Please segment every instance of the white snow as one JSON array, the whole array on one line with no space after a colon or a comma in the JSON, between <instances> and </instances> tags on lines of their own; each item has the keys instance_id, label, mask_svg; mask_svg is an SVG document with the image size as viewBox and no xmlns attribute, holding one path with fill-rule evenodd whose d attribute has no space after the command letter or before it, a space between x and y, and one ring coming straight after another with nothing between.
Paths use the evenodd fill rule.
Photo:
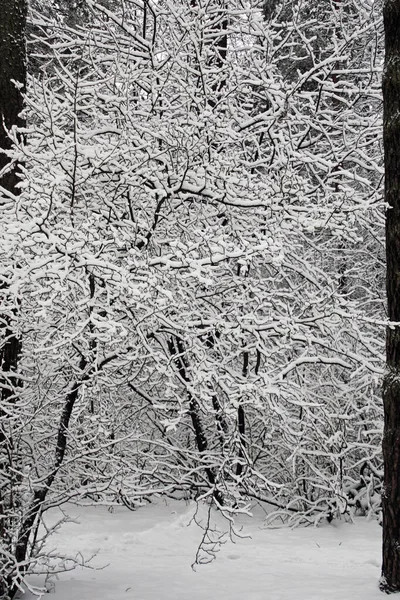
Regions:
<instances>
[{"instance_id":1,"label":"white snow","mask_svg":"<svg viewBox=\"0 0 400 600\"><path fill-rule=\"evenodd\" d=\"M383 596L377 587L380 574L380 547L381 529L377 523L358 517L354 524L344 523L294 529L267 529L263 527L263 515L258 507L254 507L254 517L240 516L236 521L243 534L250 534L252 538L238 539L233 543L229 540L224 544L211 564L197 566L195 571L191 568L203 531L193 523L189 525L196 507L194 502L159 500L157 504L142 507L133 512L123 507L116 507L114 513L101 506L83 507L67 506L68 513L75 521L63 525L47 545L63 554L74 556L81 552L86 559L96 553L90 568L79 567L72 571L61 574L52 591L52 600L301 600L382 600ZM212 522L221 529L227 524L220 515L212 513ZM207 512L203 505L199 510L205 520ZM33 595L26 593L23 600L33 600ZM36 579L35 584L44 583ZM54 511L49 520L55 517Z\"/></svg>"}]
</instances>

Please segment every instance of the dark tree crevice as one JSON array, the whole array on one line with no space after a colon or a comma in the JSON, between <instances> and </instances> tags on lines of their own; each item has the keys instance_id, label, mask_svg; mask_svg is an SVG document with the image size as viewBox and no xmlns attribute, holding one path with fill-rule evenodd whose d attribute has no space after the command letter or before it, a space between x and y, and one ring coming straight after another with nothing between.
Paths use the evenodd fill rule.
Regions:
<instances>
[{"instance_id":1,"label":"dark tree crevice","mask_svg":"<svg viewBox=\"0 0 400 600\"><path fill-rule=\"evenodd\" d=\"M389 320L396 323L400 322L400 34L400 0L386 0L384 7L385 49L385 63L383 83L384 124L383 129L385 167L385 199L388 206L386 217L386 243L387 275L386 282ZM382 496L383 518L383 554L381 590L387 593L400 592L400 327L395 325L387 327L386 338L386 347L387 365L383 385L384 421L383 446L384 474L384 490Z\"/></svg>"}]
</instances>

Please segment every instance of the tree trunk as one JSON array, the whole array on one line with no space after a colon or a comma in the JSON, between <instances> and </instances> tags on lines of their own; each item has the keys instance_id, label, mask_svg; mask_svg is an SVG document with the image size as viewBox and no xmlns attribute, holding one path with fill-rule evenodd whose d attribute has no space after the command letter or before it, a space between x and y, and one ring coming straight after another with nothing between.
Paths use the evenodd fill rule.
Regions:
<instances>
[{"instance_id":1,"label":"tree trunk","mask_svg":"<svg viewBox=\"0 0 400 600\"><path fill-rule=\"evenodd\" d=\"M245 456L244 451L246 445L245 432L245 413L244 408L242 403L240 403L238 409L238 413L237 420L238 424L239 442L239 452L238 454L239 460L236 466L236 476L239 477L241 476L243 471L244 463ZM243 363L242 372L243 378L247 378L248 374L249 357L249 353L246 349L243 354Z\"/></svg>"},{"instance_id":2,"label":"tree trunk","mask_svg":"<svg viewBox=\"0 0 400 600\"><path fill-rule=\"evenodd\" d=\"M27 0L2 0L1 5L0 32L0 206L4 197L12 197L18 194L17 166L6 154L12 147L12 141L9 136L8 132L13 126L24 127L24 118L19 116L23 108L23 94L26 83L26 45L25 41L27 10ZM18 470L10 468L10 458L13 454L13 437L6 433L5 423L9 411L5 405L15 402L19 382L16 374L21 347L20 341L15 333L14 322L16 309L13 308L0 315L0 335L2 342L0 349L0 383L1 387L0 398L0 475L4 473L7 483L0 492L0 541L8 554L12 555L13 521L17 513L16 506L18 499L14 497L13 488L17 486ZM0 576L0 599L10 597L10 590L12 583L7 576ZM4 279L0 288L0 301L4 307L7 303L8 285ZM10 570L0 561L0 573L4 574Z\"/></svg>"},{"instance_id":3,"label":"tree trunk","mask_svg":"<svg viewBox=\"0 0 400 600\"><path fill-rule=\"evenodd\" d=\"M25 41L26 29L27 5L26 0L2 0L2 15L0 19L0 159L0 205L2 192L6 194L17 195L19 190L16 186L19 180L17 176L17 166L6 154L12 147L12 141L9 136L8 132L13 126L22 127L26 124L20 114L23 108L23 94L26 83L26 45ZM16 383L11 374L16 371L20 349L20 341L13 333L13 315L2 315L3 327L3 337L6 341L0 351L0 363L3 374L1 396L4 401L14 394L13 388ZM2 281L0 293L6 297L7 282Z\"/></svg>"},{"instance_id":4,"label":"tree trunk","mask_svg":"<svg viewBox=\"0 0 400 600\"><path fill-rule=\"evenodd\" d=\"M189 402L189 414L191 418L192 424L195 434L196 445L201 455L207 451L208 447L207 438L201 420L200 412L200 407L195 397L194 397L189 390L187 391ZM185 349L183 341L177 336L171 337L168 343L168 348L171 356L174 360L181 378L185 382L189 383L190 381L188 374L189 366L185 357ZM213 496L219 506L223 506L224 500L222 493L216 486L217 479L214 467L205 467L205 471L210 484L214 489Z\"/></svg>"},{"instance_id":5,"label":"tree trunk","mask_svg":"<svg viewBox=\"0 0 400 600\"><path fill-rule=\"evenodd\" d=\"M0 185L8 192L15 194L16 186L18 180L15 167L6 170L6 174L1 172L11 162L3 152L11 149L12 143L7 131L14 126L23 127L25 123L24 118L20 116L23 106L23 94L26 83L26 32L27 0L2 0L1 5L0 34L0 113L1 117L0 132Z\"/></svg>"},{"instance_id":6,"label":"tree trunk","mask_svg":"<svg viewBox=\"0 0 400 600\"><path fill-rule=\"evenodd\" d=\"M384 118L385 193L385 197L388 207L386 221L387 287L388 313L390 321L400 323L400 33L400 0L386 0L384 7L385 47L386 52L383 84ZM387 367L383 384L384 420L383 450L384 468L384 491L382 496L383 512L383 556L381 590L387 593L400 592L400 401L400 326L389 326L387 330L386 346L387 358Z\"/></svg>"},{"instance_id":7,"label":"tree trunk","mask_svg":"<svg viewBox=\"0 0 400 600\"><path fill-rule=\"evenodd\" d=\"M35 490L32 502L19 530L15 546L15 559L18 566L18 579L22 580L26 567L24 564L29 555L28 551L29 541L37 519L50 489L59 470L62 465L67 447L67 438L69 430L69 424L73 409L77 400L81 386L89 378L89 373L84 374L87 364L86 360L82 357L79 367L82 377L72 384L71 388L66 397L58 428L57 437L57 442L55 450L54 465L50 471L43 486ZM11 586L11 598L13 598L18 591L18 587L14 582Z\"/></svg>"}]
</instances>

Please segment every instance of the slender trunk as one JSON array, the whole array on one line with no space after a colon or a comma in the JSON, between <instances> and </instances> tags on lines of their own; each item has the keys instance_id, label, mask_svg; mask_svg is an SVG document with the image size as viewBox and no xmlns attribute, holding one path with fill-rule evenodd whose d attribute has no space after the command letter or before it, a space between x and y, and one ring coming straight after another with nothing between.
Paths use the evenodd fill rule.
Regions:
<instances>
[{"instance_id":1,"label":"slender trunk","mask_svg":"<svg viewBox=\"0 0 400 600\"><path fill-rule=\"evenodd\" d=\"M244 464L244 460L245 456L244 452L246 444L245 435L245 414L244 407L241 401L238 408L238 417L237 415L238 422L239 444L239 449L238 456L239 460L236 466L236 474L238 477L242 475ZM244 378L247 378L248 374L249 356L249 352L244 350L243 357L243 361L242 374Z\"/></svg>"},{"instance_id":2,"label":"slender trunk","mask_svg":"<svg viewBox=\"0 0 400 600\"><path fill-rule=\"evenodd\" d=\"M49 491L59 470L62 465L67 447L67 439L71 415L79 393L80 388L84 382L88 379L89 375L88 373L79 380L72 384L69 392L66 397L58 428L57 439L53 466L47 477L43 486L34 492L34 496L26 515L22 523L16 543L15 556L18 572L14 574L14 578L18 581L22 580L26 569L24 563L29 555L29 543L31 535L35 528L36 521L40 517L40 513ZM15 583L11 585L10 595L12 599L18 591L18 588ZM87 365L86 359L82 358L79 367L80 371L83 373Z\"/></svg>"},{"instance_id":3,"label":"slender trunk","mask_svg":"<svg viewBox=\"0 0 400 600\"><path fill-rule=\"evenodd\" d=\"M226 438L228 431L228 427L227 422L225 417L217 394L215 392L212 396L212 403L215 414L218 435L222 452L224 451L224 447Z\"/></svg>"},{"instance_id":4,"label":"slender trunk","mask_svg":"<svg viewBox=\"0 0 400 600\"><path fill-rule=\"evenodd\" d=\"M208 446L207 439L200 416L200 407L195 397L188 390L189 412L195 434L196 444L200 454L204 454L207 450ZM185 357L185 350L183 342L178 336L175 336L168 341L168 347L171 357L173 357L181 378L186 384L190 382L188 371L189 366ZM215 488L216 480L216 473L214 468L206 466L205 471L209 482L214 488L213 496L219 505L223 505L224 501L223 496L219 490Z\"/></svg>"},{"instance_id":5,"label":"slender trunk","mask_svg":"<svg viewBox=\"0 0 400 600\"><path fill-rule=\"evenodd\" d=\"M384 7L385 45L386 50L383 83L384 117L385 196L388 207L386 221L387 287L388 313L390 321L400 323L400 34L400 0L386 0ZM381 589L387 593L400 591L400 405L400 326L388 326L386 340L387 366L383 384L384 422L383 447L384 473L384 490L382 495L383 515L383 556Z\"/></svg>"},{"instance_id":6,"label":"slender trunk","mask_svg":"<svg viewBox=\"0 0 400 600\"><path fill-rule=\"evenodd\" d=\"M213 390L211 400L212 398L212 405L214 410L216 422L216 426L220 443L222 453L224 452L224 448L226 439L229 429L228 423L225 415L219 398L217 393ZM210 332L206 338L206 345L210 350L214 351L216 346L215 341L216 337L218 337L218 332ZM210 383L210 389L212 387Z\"/></svg>"}]
</instances>

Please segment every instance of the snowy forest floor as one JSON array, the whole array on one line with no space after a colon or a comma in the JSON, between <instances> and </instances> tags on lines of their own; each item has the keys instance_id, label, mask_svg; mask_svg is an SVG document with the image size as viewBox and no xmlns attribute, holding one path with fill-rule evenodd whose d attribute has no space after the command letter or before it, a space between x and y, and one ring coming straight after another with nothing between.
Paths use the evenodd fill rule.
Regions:
<instances>
[{"instance_id":1,"label":"snowy forest floor","mask_svg":"<svg viewBox=\"0 0 400 600\"><path fill-rule=\"evenodd\" d=\"M145 506L133 512L123 507L116 507L113 513L103 506L77 507L69 504L66 510L73 520L63 525L49 540L48 547L64 555L89 557L94 555L89 568L80 567L59 575L58 580L50 583L52 600L287 600L378 600L384 598L377 588L380 572L380 545L381 529L377 523L359 517L354 524L342 522L313 527L292 529L267 529L263 527L263 516L259 508L255 506L253 519L244 515L237 518L236 527L252 538L229 540L223 545L212 563L191 569L203 532L192 520L196 507L195 502L161 501ZM226 523L219 514L212 513L212 522L220 529L226 528ZM199 520L208 518L205 507L201 507L202 514ZM34 596L26 592L23 600L33 600ZM55 518L55 510L47 520ZM44 580L35 580L34 584L41 584Z\"/></svg>"}]
</instances>

